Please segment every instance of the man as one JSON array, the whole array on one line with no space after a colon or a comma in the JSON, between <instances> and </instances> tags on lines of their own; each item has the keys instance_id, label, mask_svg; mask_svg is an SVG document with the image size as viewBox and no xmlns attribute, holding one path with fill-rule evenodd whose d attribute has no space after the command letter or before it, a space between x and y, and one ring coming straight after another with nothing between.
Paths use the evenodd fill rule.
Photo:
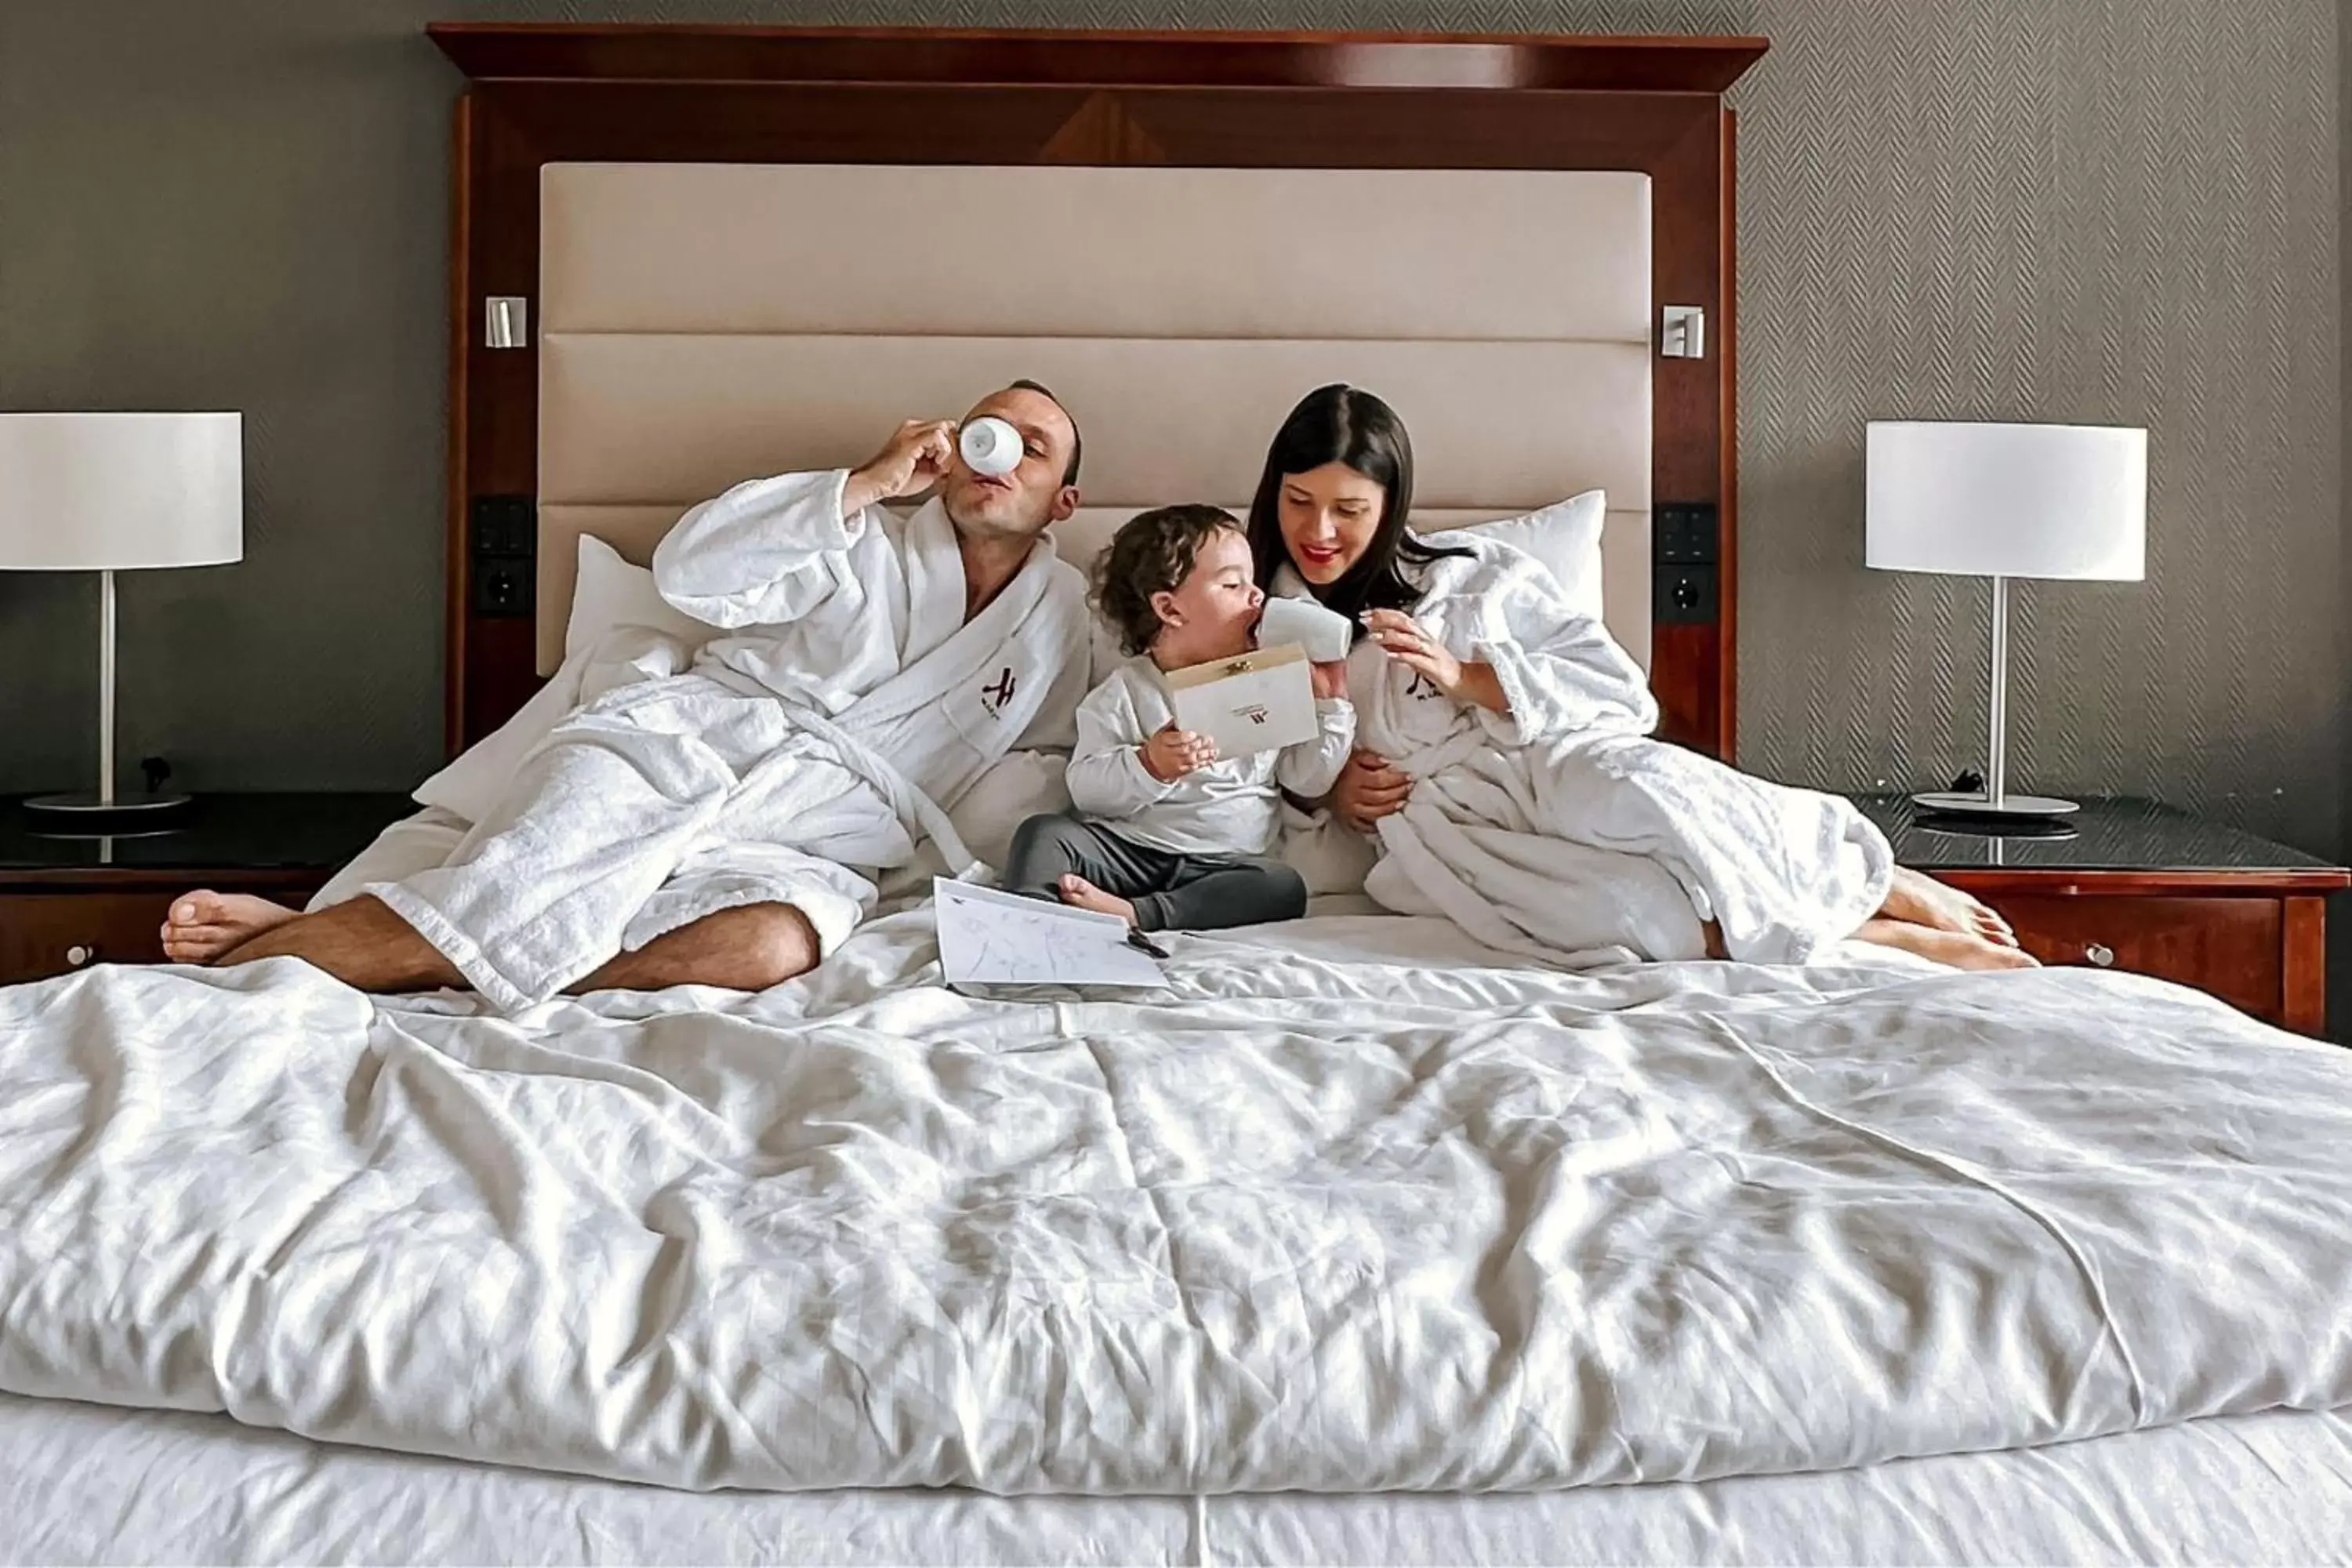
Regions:
<instances>
[{"instance_id":1,"label":"man","mask_svg":"<svg viewBox=\"0 0 2352 1568\"><path fill-rule=\"evenodd\" d=\"M1076 510L1080 445L1074 421L1046 389L1024 381L982 400L969 416L1003 418L1022 436L1023 461L1008 475L982 476L961 460L954 423L909 421L861 468L753 479L689 510L655 552L655 583L671 605L720 629L684 674L632 682L584 702L525 757L506 794L439 863L309 914L202 891L176 900L163 937L172 958L231 965L292 955L372 993L469 984L502 1011L517 1011L564 991L705 984L759 990L812 969L874 906L873 871L907 865L928 838L955 872L970 858L941 807L1017 747L1062 744L1088 670L1084 583L1043 537ZM880 505L937 486L936 496L902 522Z\"/></svg>"}]
</instances>

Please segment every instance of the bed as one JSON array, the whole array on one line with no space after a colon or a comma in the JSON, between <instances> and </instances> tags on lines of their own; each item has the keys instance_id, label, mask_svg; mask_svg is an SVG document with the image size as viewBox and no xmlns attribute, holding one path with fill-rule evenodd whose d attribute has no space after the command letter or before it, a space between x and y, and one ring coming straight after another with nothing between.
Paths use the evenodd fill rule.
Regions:
<instances>
[{"instance_id":1,"label":"bed","mask_svg":"<svg viewBox=\"0 0 2352 1568\"><path fill-rule=\"evenodd\" d=\"M1863 951L1804 971L1708 963L1562 973L1482 949L1444 921L1347 912L1175 944L1164 993L972 999L942 987L928 915L891 908L808 980L765 994L609 994L496 1020L455 995L371 1002L285 962L226 972L101 967L0 998L0 1560L962 1562L2326 1560L2352 1537L2352 1066L2189 991L2091 971L1970 977ZM1759 43L920 35L495 27L440 30L476 83L460 112L453 343L452 742L490 738L557 665L591 589L573 567L642 556L682 505L756 467L844 461L899 417L1013 373L1040 374L1080 409L1090 502L1066 551L1173 487L1234 503L1281 407L1316 379L1372 381L1414 424L1433 522L1468 525L1601 489L1606 523L1561 559L1650 668L1680 739L1729 752L1734 401L1727 86ZM979 276L968 249L915 244L904 195L935 220L1011 210L1055 215L1052 257ZM1380 240L1350 242L1346 277L1249 237L1270 211L1326 234L1387 197ZM806 243L808 211L857 212L854 253ZM1704 311L1700 334L1669 336L1667 306Z\"/></svg>"},{"instance_id":2,"label":"bed","mask_svg":"<svg viewBox=\"0 0 2352 1568\"><path fill-rule=\"evenodd\" d=\"M974 1003L940 989L925 915L873 924L814 983L763 995L609 996L500 1024L446 998L371 1005L288 964L238 974L114 968L0 994L0 1555L14 1561L2323 1561L2352 1539L2346 1074L2336 1055L2157 983L2068 972L1992 980L1866 967L1788 972L1695 964L1580 977L1531 972L1429 922L1358 917L1179 946L1171 994L1141 1002Z\"/></svg>"}]
</instances>

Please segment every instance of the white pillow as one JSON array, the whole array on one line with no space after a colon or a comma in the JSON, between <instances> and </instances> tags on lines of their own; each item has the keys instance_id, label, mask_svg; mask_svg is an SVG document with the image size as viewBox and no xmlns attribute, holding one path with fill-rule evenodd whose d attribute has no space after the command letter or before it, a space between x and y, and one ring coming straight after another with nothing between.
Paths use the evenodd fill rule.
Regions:
<instances>
[{"instance_id":1,"label":"white pillow","mask_svg":"<svg viewBox=\"0 0 2352 1568\"><path fill-rule=\"evenodd\" d=\"M411 795L420 805L449 810L468 823L479 822L502 795L522 761L543 736L581 701L587 671L579 655L618 628L643 628L683 643L689 652L715 635L715 628L682 614L659 597L650 570L629 563L605 542L584 533L579 538L574 596L565 628L565 664L507 721L420 784ZM605 658L643 674L668 673L677 658L640 637L605 650Z\"/></svg>"},{"instance_id":2,"label":"white pillow","mask_svg":"<svg viewBox=\"0 0 2352 1568\"><path fill-rule=\"evenodd\" d=\"M1519 517L1468 525L1461 531L1504 542L1525 552L1545 565L1559 582L1573 607L1597 620L1604 617L1601 540L1606 514L1606 491L1594 489ZM1429 536L1442 541L1446 530Z\"/></svg>"},{"instance_id":3,"label":"white pillow","mask_svg":"<svg viewBox=\"0 0 2352 1568\"><path fill-rule=\"evenodd\" d=\"M1596 489L1521 516L1467 525L1467 531L1499 539L1528 552L1551 571L1577 609L1599 619L1603 614L1601 540L1606 514L1606 491ZM1087 574L1114 531L1132 513L1087 513L1055 527L1055 536L1061 559ZM1436 537L1456 530L1437 530Z\"/></svg>"},{"instance_id":4,"label":"white pillow","mask_svg":"<svg viewBox=\"0 0 2352 1568\"><path fill-rule=\"evenodd\" d=\"M1531 555L1554 575L1572 607L1596 619L1604 619L1603 573L1601 544L1606 515L1606 490L1596 489L1523 515L1433 531L1429 536L1442 541L1447 532L1466 531L1502 541ZM1091 514L1056 526L1055 536L1061 558L1087 574L1125 515ZM1124 657L1110 626L1097 615L1095 618L1095 678L1099 682ZM586 579L583 536L583 581Z\"/></svg>"},{"instance_id":5,"label":"white pillow","mask_svg":"<svg viewBox=\"0 0 2352 1568\"><path fill-rule=\"evenodd\" d=\"M624 559L610 544L585 532L579 537L574 594L565 630L564 653L567 659L618 626L646 627L679 639L692 649L716 635L713 627L681 612L663 599L656 588L652 573Z\"/></svg>"}]
</instances>

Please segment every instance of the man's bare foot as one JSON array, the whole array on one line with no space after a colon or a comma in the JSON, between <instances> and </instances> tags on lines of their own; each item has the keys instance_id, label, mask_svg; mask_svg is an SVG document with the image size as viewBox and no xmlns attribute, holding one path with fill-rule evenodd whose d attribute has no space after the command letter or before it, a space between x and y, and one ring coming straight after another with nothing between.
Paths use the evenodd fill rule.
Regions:
<instances>
[{"instance_id":1,"label":"man's bare foot","mask_svg":"<svg viewBox=\"0 0 2352 1568\"><path fill-rule=\"evenodd\" d=\"M467 985L466 978L414 928L374 896L363 894L319 911L289 918L242 942L219 957L220 966L233 966L280 956L297 957L357 990L379 994Z\"/></svg>"},{"instance_id":2,"label":"man's bare foot","mask_svg":"<svg viewBox=\"0 0 2352 1568\"><path fill-rule=\"evenodd\" d=\"M1883 918L1959 934L1974 936L1995 944L2013 948L2018 944L2012 929L1997 912L1965 892L1910 868L1897 867L1887 895L1878 913Z\"/></svg>"},{"instance_id":3,"label":"man's bare foot","mask_svg":"<svg viewBox=\"0 0 2352 1568\"><path fill-rule=\"evenodd\" d=\"M260 897L199 889L174 900L161 932L164 955L174 963L208 963L257 935L297 917L298 911Z\"/></svg>"},{"instance_id":4,"label":"man's bare foot","mask_svg":"<svg viewBox=\"0 0 2352 1568\"><path fill-rule=\"evenodd\" d=\"M1894 919L1873 919L1853 933L1856 939L1903 951L1963 970L2010 970L2039 968L2039 962L2017 947L2001 944L1970 933L1951 931L1912 921Z\"/></svg>"},{"instance_id":5,"label":"man's bare foot","mask_svg":"<svg viewBox=\"0 0 2352 1568\"><path fill-rule=\"evenodd\" d=\"M1096 912L1118 916L1132 926L1138 921L1132 902L1110 895L1086 879L1074 874L1066 874L1060 879L1058 889L1061 900L1065 904Z\"/></svg>"}]
</instances>

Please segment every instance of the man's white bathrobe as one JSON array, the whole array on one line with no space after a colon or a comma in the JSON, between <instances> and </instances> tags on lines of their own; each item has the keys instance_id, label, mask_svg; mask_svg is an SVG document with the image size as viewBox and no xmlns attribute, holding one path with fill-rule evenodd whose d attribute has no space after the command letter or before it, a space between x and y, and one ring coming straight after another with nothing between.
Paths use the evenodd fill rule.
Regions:
<instances>
[{"instance_id":1,"label":"man's white bathrobe","mask_svg":"<svg viewBox=\"0 0 2352 1568\"><path fill-rule=\"evenodd\" d=\"M1792 964L1848 936L1884 902L1895 863L1885 837L1845 799L1764 782L1651 735L1659 713L1642 671L1597 621L1572 609L1546 568L1507 544L1457 535L1438 542L1471 551L1423 568L1423 595L1411 615L1457 658L1490 663L1510 705L1506 715L1454 700L1365 637L1348 665L1360 747L1379 753L1416 781L1406 808L1379 822L1380 859L1365 884L1374 900L1399 911L1445 915L1490 946L1572 962L1696 959L1706 951L1702 921L1716 921L1732 958ZM1276 591L1304 593L1297 576L1286 574Z\"/></svg>"},{"instance_id":2,"label":"man's white bathrobe","mask_svg":"<svg viewBox=\"0 0 2352 1568\"><path fill-rule=\"evenodd\" d=\"M999 596L967 624L964 577L953 526L937 500L903 520L878 507L845 519L840 504L845 471L752 480L690 510L656 551L655 583L670 605L721 629L682 673L678 646L648 634L590 658L579 680L587 700L523 753L506 789L435 866L361 885L415 927L494 1005L509 1013L548 999L621 952L724 908L773 901L801 910L829 952L874 905L876 873L908 864L928 839L951 873L974 865L945 808L1014 749L1067 750L1088 672L1089 626L1082 580L1043 539ZM418 822L404 836L423 847L437 831Z\"/></svg>"}]
</instances>

